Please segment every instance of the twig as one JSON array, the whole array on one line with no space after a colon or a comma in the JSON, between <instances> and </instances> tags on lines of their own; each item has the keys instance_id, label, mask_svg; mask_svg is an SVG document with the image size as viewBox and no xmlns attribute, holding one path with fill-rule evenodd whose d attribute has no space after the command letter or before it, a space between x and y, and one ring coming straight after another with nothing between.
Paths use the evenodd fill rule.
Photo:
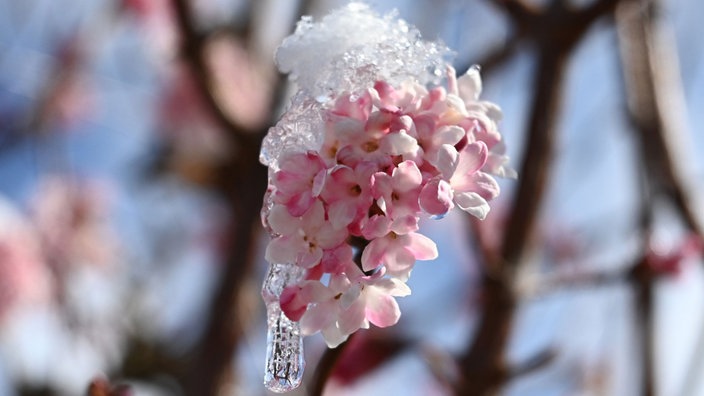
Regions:
<instances>
[{"instance_id":1,"label":"twig","mask_svg":"<svg viewBox=\"0 0 704 396\"><path fill-rule=\"evenodd\" d=\"M356 333L352 333L346 341L334 348L327 348L319 360L311 382L310 396L322 396L329 377L333 372L337 362L343 354L348 345L350 344Z\"/></svg>"},{"instance_id":2,"label":"twig","mask_svg":"<svg viewBox=\"0 0 704 396\"><path fill-rule=\"evenodd\" d=\"M503 10L503 11L517 23L521 23L527 19L537 17L540 12L534 5L528 3L523 0L493 0L492 3Z\"/></svg>"},{"instance_id":3,"label":"twig","mask_svg":"<svg viewBox=\"0 0 704 396\"><path fill-rule=\"evenodd\" d=\"M254 261L256 237L261 229L259 222L259 212L267 181L267 169L258 162L259 145L266 132L266 125L254 130L248 130L226 114L213 90L213 79L204 57L205 39L197 32L188 0L173 0L182 37L184 53L206 102L222 128L235 144L227 162L223 164L216 188L228 200L233 217L230 235L231 244L226 254L225 268L221 283L217 287L203 336L197 348L192 368L185 381L186 393L190 395L216 395L223 385L228 382L232 371L230 366L243 332L242 319L238 315L241 287ZM285 92L285 79L278 78L271 103L281 102ZM300 1L298 7L309 7L309 1ZM274 118L273 107L269 119Z\"/></svg>"},{"instance_id":4,"label":"twig","mask_svg":"<svg viewBox=\"0 0 704 396\"><path fill-rule=\"evenodd\" d=\"M216 98L213 88L214 82L205 58L205 35L200 34L196 29L193 11L188 0L172 0L176 16L177 24L180 32L182 45L182 53L191 69L198 88L209 109L222 128L235 143L246 145L248 130L230 117Z\"/></svg>"},{"instance_id":5,"label":"twig","mask_svg":"<svg viewBox=\"0 0 704 396\"><path fill-rule=\"evenodd\" d=\"M671 44L664 42L667 38L660 31L657 20L660 7L658 1L638 2L631 0L624 3L617 13L617 21L619 28L619 38L629 112L633 126L636 128L644 158L648 158L645 165L654 182L671 201L685 224L692 232L704 237L704 228L692 202L693 192L687 188L686 184L673 154L679 150L675 138L679 133L683 108L673 108L672 104L682 104L681 89L681 82L672 76L677 74L677 66L675 54L663 54Z\"/></svg>"},{"instance_id":6,"label":"twig","mask_svg":"<svg viewBox=\"0 0 704 396\"><path fill-rule=\"evenodd\" d=\"M619 44L630 117L640 142L644 167L653 183L653 192L663 194L671 201L687 228L702 236L702 225L691 202L691 193L686 187L673 155L675 149L674 134L678 132L682 108L675 108L672 103L682 103L680 82L675 78L677 65L674 54L663 57L667 45L660 24L661 3L655 0L641 2L629 1L624 3L617 9L616 18L619 29ZM642 346L644 355L642 371L642 387L645 395L654 395L656 391L653 344L654 337L653 308L653 279L641 275L637 290L637 305L642 332ZM690 379L700 374L692 371L698 365L693 359L685 381L685 386L694 382Z\"/></svg>"},{"instance_id":7,"label":"twig","mask_svg":"<svg viewBox=\"0 0 704 396\"><path fill-rule=\"evenodd\" d=\"M484 274L482 311L475 337L459 360L463 375L462 381L456 388L457 395L477 395L494 394L510 377L510 372L505 361L504 352L509 339L517 303L517 297L512 290L515 274L523 261L531 239L548 181L560 104L560 96L568 56L597 17L583 17L580 11L569 10L562 2L556 1L536 15L532 10L527 10L517 1L498 1L499 5L503 6L518 26L528 26L527 37L536 43L538 60L535 68L531 114L527 133L528 137L519 174L519 184L500 250L500 256L485 254L485 258L500 257L498 262L488 262L488 266L499 271ZM607 14L610 8L603 8L600 12Z\"/></svg>"}]
</instances>

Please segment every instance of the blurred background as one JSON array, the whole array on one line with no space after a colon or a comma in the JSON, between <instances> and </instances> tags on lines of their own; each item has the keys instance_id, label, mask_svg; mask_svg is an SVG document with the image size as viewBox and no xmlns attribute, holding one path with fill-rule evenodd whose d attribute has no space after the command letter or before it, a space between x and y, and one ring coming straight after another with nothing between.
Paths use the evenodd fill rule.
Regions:
<instances>
[{"instance_id":1,"label":"blurred background","mask_svg":"<svg viewBox=\"0 0 704 396\"><path fill-rule=\"evenodd\" d=\"M257 161L261 138L280 115L294 89L272 63L274 50L303 14L320 17L346 1L298 0L0 0L0 395L268 395L262 384L267 327L259 290L267 266L262 257L267 237L258 220L267 172ZM501 180L502 193L485 222L477 223L456 212L441 221L425 221L420 230L438 242L439 259L418 264L409 282L414 294L400 300L403 317L396 327L363 331L335 351L327 351L319 335L306 339L307 375L295 394L362 395L704 395L704 288L702 226L704 172L704 73L701 19L704 3L698 0L501 0L381 1L367 2L382 14L395 8L429 40L440 39L457 52L453 63L460 73L474 63L482 65L485 99L498 103L505 113L501 127L519 180Z\"/></svg>"}]
</instances>

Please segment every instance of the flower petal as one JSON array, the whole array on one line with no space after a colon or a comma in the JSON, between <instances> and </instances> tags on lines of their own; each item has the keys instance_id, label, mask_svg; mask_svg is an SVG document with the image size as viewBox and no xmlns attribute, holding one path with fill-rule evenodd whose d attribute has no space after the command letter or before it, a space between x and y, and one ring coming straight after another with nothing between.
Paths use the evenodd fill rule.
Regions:
<instances>
[{"instance_id":1,"label":"flower petal","mask_svg":"<svg viewBox=\"0 0 704 396\"><path fill-rule=\"evenodd\" d=\"M438 150L436 157L433 162L433 164L441 173L446 180L450 180L455 173L459 162L459 154L453 145L443 144Z\"/></svg>"},{"instance_id":2,"label":"flower petal","mask_svg":"<svg viewBox=\"0 0 704 396\"><path fill-rule=\"evenodd\" d=\"M441 179L432 179L424 186L420 193L419 202L422 209L429 214L439 216L446 214L454 206L453 201L453 193L450 184Z\"/></svg>"},{"instance_id":3,"label":"flower petal","mask_svg":"<svg viewBox=\"0 0 704 396\"><path fill-rule=\"evenodd\" d=\"M267 246L265 253L265 259L271 263L295 263L297 257L300 251L301 241L297 235L293 235L289 236L283 236L272 239Z\"/></svg>"},{"instance_id":4,"label":"flower petal","mask_svg":"<svg viewBox=\"0 0 704 396\"><path fill-rule=\"evenodd\" d=\"M301 331L303 335L311 335L333 324L336 318L336 309L331 301L326 303L321 303L311 306L302 316L299 322L301 327Z\"/></svg>"},{"instance_id":5,"label":"flower petal","mask_svg":"<svg viewBox=\"0 0 704 396\"><path fill-rule=\"evenodd\" d=\"M377 291L369 290L366 300L366 317L370 322L379 327L386 327L391 326L397 323L401 314L398 304L394 298L390 296Z\"/></svg>"},{"instance_id":6,"label":"flower petal","mask_svg":"<svg viewBox=\"0 0 704 396\"><path fill-rule=\"evenodd\" d=\"M482 83L478 67L473 66L468 69L466 73L457 79L457 83L459 94L465 101L477 101L482 90Z\"/></svg>"},{"instance_id":7,"label":"flower petal","mask_svg":"<svg viewBox=\"0 0 704 396\"><path fill-rule=\"evenodd\" d=\"M348 338L349 334L345 334L341 332L339 328L334 324L332 324L322 330L321 333L326 343L329 348L334 348L338 346Z\"/></svg>"},{"instance_id":8,"label":"flower petal","mask_svg":"<svg viewBox=\"0 0 704 396\"><path fill-rule=\"evenodd\" d=\"M471 214L481 220L485 219L490 209L488 203L479 194L471 192L465 192L461 193L456 193L454 198L457 205L463 210Z\"/></svg>"},{"instance_id":9,"label":"flower petal","mask_svg":"<svg viewBox=\"0 0 704 396\"><path fill-rule=\"evenodd\" d=\"M405 248L411 252L416 260L432 260L438 257L438 252L437 247L433 240L421 234L413 232L405 236L407 238Z\"/></svg>"},{"instance_id":10,"label":"flower petal","mask_svg":"<svg viewBox=\"0 0 704 396\"><path fill-rule=\"evenodd\" d=\"M421 185L422 181L422 175L415 162L408 160L400 163L393 171L393 175L392 175L394 191L401 192L407 192Z\"/></svg>"}]
</instances>

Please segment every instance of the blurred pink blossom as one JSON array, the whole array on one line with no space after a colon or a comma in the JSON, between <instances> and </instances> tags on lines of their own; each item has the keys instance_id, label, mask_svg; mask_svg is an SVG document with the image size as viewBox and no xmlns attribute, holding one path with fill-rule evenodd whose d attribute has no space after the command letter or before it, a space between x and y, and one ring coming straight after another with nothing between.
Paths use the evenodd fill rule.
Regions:
<instances>
[{"instance_id":1,"label":"blurred pink blossom","mask_svg":"<svg viewBox=\"0 0 704 396\"><path fill-rule=\"evenodd\" d=\"M84 266L110 268L118 261L119 249L117 239L113 233L108 221L107 195L105 189L96 183L79 182L74 180L57 177L51 177L42 182L34 199L32 208L33 220L38 232L43 253L50 261L51 265L58 269L64 266Z\"/></svg>"},{"instance_id":2,"label":"blurred pink blossom","mask_svg":"<svg viewBox=\"0 0 704 396\"><path fill-rule=\"evenodd\" d=\"M51 275L46 266L41 253L38 238L32 227L9 202L0 199L0 324L13 309L26 307L33 304L42 304L48 302L51 294Z\"/></svg>"}]
</instances>

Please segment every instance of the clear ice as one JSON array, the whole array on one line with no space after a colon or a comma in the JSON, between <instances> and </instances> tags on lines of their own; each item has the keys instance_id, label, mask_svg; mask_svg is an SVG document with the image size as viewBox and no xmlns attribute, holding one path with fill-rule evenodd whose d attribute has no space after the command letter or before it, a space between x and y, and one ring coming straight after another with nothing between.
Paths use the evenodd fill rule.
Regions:
<instances>
[{"instance_id":1,"label":"clear ice","mask_svg":"<svg viewBox=\"0 0 704 396\"><path fill-rule=\"evenodd\" d=\"M373 86L375 81L382 80L394 85L410 79L424 85L439 83L446 70L451 52L443 43L423 41L418 30L397 17L396 11L380 17L365 4L353 2L316 22L310 17L303 17L292 35L286 38L277 50L276 59L279 70L290 75L290 79L298 85L298 91L278 123L270 129L262 144L260 162L269 167L270 177L278 168L278 161L285 154L321 149L324 136L324 109L335 97L345 92L353 92ZM264 382L269 390L280 393L290 391L300 385L305 364L302 337L298 323L288 319L280 309L279 298L284 287L299 281L306 271L292 263L271 263L262 290L262 295L267 307L268 328L266 364ZM269 191L265 198L262 216L264 226L271 232L265 220L272 204Z\"/></svg>"},{"instance_id":2,"label":"clear ice","mask_svg":"<svg viewBox=\"0 0 704 396\"><path fill-rule=\"evenodd\" d=\"M287 285L297 282L303 274L303 270L298 266L291 264L270 264L262 289L262 296L266 304L268 328L264 383L267 388L273 392L282 393L295 389L300 385L303 375L305 364L303 349L303 340L298 322L294 322L288 319L280 309L279 298L282 291Z\"/></svg>"},{"instance_id":3,"label":"clear ice","mask_svg":"<svg viewBox=\"0 0 704 396\"><path fill-rule=\"evenodd\" d=\"M424 41L417 29L398 17L395 11L383 16L377 14L366 4L354 2L332 12L317 22L310 17L304 17L298 22L295 32L284 40L276 52L276 61L280 72L289 74L291 80L296 83L298 90L285 113L277 124L269 130L262 146L260 161L275 171L278 167L278 158L286 153L320 149L323 140L324 122L321 114L329 100L344 92L352 92L372 86L375 81L382 80L396 86L409 78L423 85L440 83L453 54L443 43L436 41Z\"/></svg>"}]
</instances>

